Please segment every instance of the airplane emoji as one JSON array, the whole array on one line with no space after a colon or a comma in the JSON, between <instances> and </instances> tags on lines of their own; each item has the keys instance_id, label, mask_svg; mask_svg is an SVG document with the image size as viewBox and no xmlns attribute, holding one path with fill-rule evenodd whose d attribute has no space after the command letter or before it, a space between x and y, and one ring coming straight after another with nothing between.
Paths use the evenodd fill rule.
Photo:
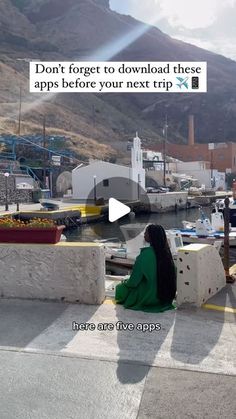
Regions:
<instances>
[{"instance_id":1,"label":"airplane emoji","mask_svg":"<svg viewBox=\"0 0 236 419\"><path fill-rule=\"evenodd\" d=\"M187 81L189 77L183 78L179 77L175 77L179 80L180 83L177 84L178 88L179 86L181 90L182 86L183 86L187 87L185 88L188 89L188 85Z\"/></svg>"}]
</instances>

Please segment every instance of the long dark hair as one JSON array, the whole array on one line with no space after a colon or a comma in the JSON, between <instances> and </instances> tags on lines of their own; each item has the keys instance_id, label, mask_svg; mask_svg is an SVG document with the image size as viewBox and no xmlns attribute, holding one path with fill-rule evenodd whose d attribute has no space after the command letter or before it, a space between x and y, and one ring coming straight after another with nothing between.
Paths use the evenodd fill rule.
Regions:
<instances>
[{"instance_id":1,"label":"long dark hair","mask_svg":"<svg viewBox=\"0 0 236 419\"><path fill-rule=\"evenodd\" d=\"M156 257L157 271L157 295L161 302L166 303L171 303L175 297L176 291L176 271L173 259L168 243L165 231L163 227L159 225L151 224L147 226L147 233L149 237L150 244L153 248L155 252Z\"/></svg>"}]
</instances>

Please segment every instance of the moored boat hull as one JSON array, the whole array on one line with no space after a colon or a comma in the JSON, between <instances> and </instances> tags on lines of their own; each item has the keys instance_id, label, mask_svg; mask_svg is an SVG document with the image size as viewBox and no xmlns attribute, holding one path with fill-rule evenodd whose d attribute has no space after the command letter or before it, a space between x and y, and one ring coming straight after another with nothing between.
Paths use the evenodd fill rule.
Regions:
<instances>
[{"instance_id":1,"label":"moored boat hull","mask_svg":"<svg viewBox=\"0 0 236 419\"><path fill-rule=\"evenodd\" d=\"M224 242L224 233L221 232L217 233L207 236L199 236L192 230L186 231L188 230L173 230L175 231L181 235L184 244L197 243L209 244L213 244L217 241L221 241ZM229 237L229 243L230 247L236 247L236 231L232 232L230 232Z\"/></svg>"}]
</instances>

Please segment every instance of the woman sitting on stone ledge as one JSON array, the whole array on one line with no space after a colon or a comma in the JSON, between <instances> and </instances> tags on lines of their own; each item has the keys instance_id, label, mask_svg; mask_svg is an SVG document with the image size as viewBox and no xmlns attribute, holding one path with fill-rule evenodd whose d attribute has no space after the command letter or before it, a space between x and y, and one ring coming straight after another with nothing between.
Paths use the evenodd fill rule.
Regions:
<instances>
[{"instance_id":1,"label":"woman sitting on stone ledge","mask_svg":"<svg viewBox=\"0 0 236 419\"><path fill-rule=\"evenodd\" d=\"M167 239L165 231L162 226L152 224L147 226L144 236L146 242L150 243L150 247L146 247L142 249L135 262L132 273L129 279L117 285L115 296L116 302L122 304L126 308L136 310L141 310L147 312L161 312L175 308L172 303L176 293L176 272L174 263Z\"/></svg>"}]
</instances>

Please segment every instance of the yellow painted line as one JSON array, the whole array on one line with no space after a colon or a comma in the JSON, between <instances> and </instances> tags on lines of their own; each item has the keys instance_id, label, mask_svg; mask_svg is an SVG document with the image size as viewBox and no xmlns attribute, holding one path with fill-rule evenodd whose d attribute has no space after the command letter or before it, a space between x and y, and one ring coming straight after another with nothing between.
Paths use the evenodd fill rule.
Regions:
<instances>
[{"instance_id":1,"label":"yellow painted line","mask_svg":"<svg viewBox=\"0 0 236 419\"><path fill-rule=\"evenodd\" d=\"M229 270L230 275L234 274L235 272L236 274L236 264L235 264L231 266Z\"/></svg>"},{"instance_id":2,"label":"yellow painted line","mask_svg":"<svg viewBox=\"0 0 236 419\"><path fill-rule=\"evenodd\" d=\"M64 209L60 209L60 210L49 211L35 210L23 210L18 212L21 214L36 214L45 215L61 213L70 212L78 212L78 209L73 209L68 210Z\"/></svg>"},{"instance_id":3,"label":"yellow painted line","mask_svg":"<svg viewBox=\"0 0 236 419\"><path fill-rule=\"evenodd\" d=\"M82 213L87 214L100 215L102 210L102 207L100 206L96 206L76 205L78 206L68 207L64 207L65 210L71 210L73 207L73 210L78 210Z\"/></svg>"},{"instance_id":4,"label":"yellow painted line","mask_svg":"<svg viewBox=\"0 0 236 419\"><path fill-rule=\"evenodd\" d=\"M81 216L84 217L88 216L92 217L90 216L95 217L102 215L99 213L96 214L91 212L92 213L88 212L81 212Z\"/></svg>"},{"instance_id":5,"label":"yellow painted line","mask_svg":"<svg viewBox=\"0 0 236 419\"><path fill-rule=\"evenodd\" d=\"M84 210L86 209L82 209L76 208L78 209L73 208L75 209L63 209L51 211L32 210L19 211L19 213L24 214L35 214L46 215L50 214L69 213L75 213L79 211L82 214L87 215L91 215L95 216L97 215L101 215L101 210L93 211L89 210L89 211Z\"/></svg>"},{"instance_id":6,"label":"yellow painted line","mask_svg":"<svg viewBox=\"0 0 236 419\"><path fill-rule=\"evenodd\" d=\"M0 213L0 217L5 216L9 216L14 215L18 212L16 211L9 211L7 212L2 212Z\"/></svg>"},{"instance_id":7,"label":"yellow painted line","mask_svg":"<svg viewBox=\"0 0 236 419\"><path fill-rule=\"evenodd\" d=\"M211 310L215 310L228 313L232 313L236 314L236 308L235 308L220 306L212 304L203 304L202 307L203 308Z\"/></svg>"},{"instance_id":8,"label":"yellow painted line","mask_svg":"<svg viewBox=\"0 0 236 419\"><path fill-rule=\"evenodd\" d=\"M89 242L59 242L55 244L45 243L0 243L0 246L15 247L15 246L20 247L27 247L31 246L35 247L39 246L40 247L44 246L45 247L88 247L93 248L102 247L103 245L99 243Z\"/></svg>"},{"instance_id":9,"label":"yellow painted line","mask_svg":"<svg viewBox=\"0 0 236 419\"><path fill-rule=\"evenodd\" d=\"M90 248L97 247L103 247L103 245L99 243L93 242L65 242L61 241L63 242L58 242L58 243L53 245L53 246L62 247L92 247Z\"/></svg>"},{"instance_id":10,"label":"yellow painted line","mask_svg":"<svg viewBox=\"0 0 236 419\"><path fill-rule=\"evenodd\" d=\"M103 303L103 304L114 305L116 304L115 299L107 298L106 298Z\"/></svg>"}]
</instances>

